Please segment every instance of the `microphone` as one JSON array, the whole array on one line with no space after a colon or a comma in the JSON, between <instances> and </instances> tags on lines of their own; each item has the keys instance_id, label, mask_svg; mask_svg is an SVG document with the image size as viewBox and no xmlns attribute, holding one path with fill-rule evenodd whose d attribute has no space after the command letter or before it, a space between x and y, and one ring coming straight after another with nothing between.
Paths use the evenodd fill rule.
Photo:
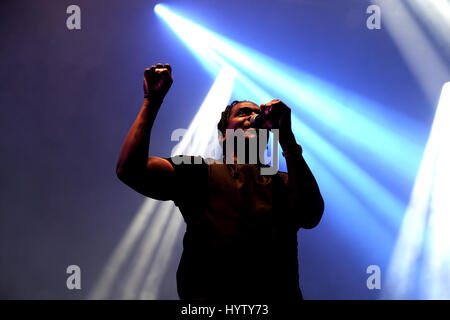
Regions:
<instances>
[{"instance_id":1,"label":"microphone","mask_svg":"<svg viewBox=\"0 0 450 320\"><path fill-rule=\"evenodd\" d=\"M258 129L262 129L265 128L265 121L262 115L260 114L254 114L256 115L252 115L249 120L250 122L250 127Z\"/></svg>"}]
</instances>

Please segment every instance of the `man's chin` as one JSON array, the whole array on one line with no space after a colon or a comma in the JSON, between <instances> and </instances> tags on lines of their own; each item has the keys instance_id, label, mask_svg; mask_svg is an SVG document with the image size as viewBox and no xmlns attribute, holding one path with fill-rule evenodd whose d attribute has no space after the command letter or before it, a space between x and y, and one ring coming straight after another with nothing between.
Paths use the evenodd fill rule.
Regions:
<instances>
[{"instance_id":1,"label":"man's chin","mask_svg":"<svg viewBox=\"0 0 450 320\"><path fill-rule=\"evenodd\" d=\"M250 128L242 130L244 131L244 137L247 139L257 138L257 133L256 129L252 128Z\"/></svg>"}]
</instances>

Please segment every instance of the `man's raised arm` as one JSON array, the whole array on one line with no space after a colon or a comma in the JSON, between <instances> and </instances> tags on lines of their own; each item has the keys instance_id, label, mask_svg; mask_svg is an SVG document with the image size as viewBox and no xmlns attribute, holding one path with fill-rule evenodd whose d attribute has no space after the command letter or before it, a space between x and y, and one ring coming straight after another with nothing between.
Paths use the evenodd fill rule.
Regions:
<instances>
[{"instance_id":1,"label":"man's raised arm","mask_svg":"<svg viewBox=\"0 0 450 320\"><path fill-rule=\"evenodd\" d=\"M149 197L159 200L168 200L173 199L173 192L174 169L170 162L163 158L148 156L151 130L155 119L164 98L171 86L172 82L171 69L170 65L159 64L146 69L144 73L144 101L140 111L136 119L131 127L121 148L116 168L116 172L119 179L127 185L138 192Z\"/></svg>"},{"instance_id":2,"label":"man's raised arm","mask_svg":"<svg viewBox=\"0 0 450 320\"><path fill-rule=\"evenodd\" d=\"M280 144L286 159L290 193L290 205L291 209L294 214L300 214L301 227L308 229L314 228L320 221L322 217L324 209L324 202L317 183L307 164L301 154L301 148L297 143L291 127L291 109L279 100L275 99L270 102L261 106L261 110L266 123L266 127L270 129L274 128L279 129Z\"/></svg>"}]
</instances>

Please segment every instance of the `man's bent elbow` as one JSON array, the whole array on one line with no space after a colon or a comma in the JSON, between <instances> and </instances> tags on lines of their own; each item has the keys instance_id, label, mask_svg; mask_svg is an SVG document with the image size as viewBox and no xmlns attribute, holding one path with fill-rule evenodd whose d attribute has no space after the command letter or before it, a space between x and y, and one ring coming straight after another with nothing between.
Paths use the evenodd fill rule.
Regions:
<instances>
[{"instance_id":1,"label":"man's bent elbow","mask_svg":"<svg viewBox=\"0 0 450 320\"><path fill-rule=\"evenodd\" d=\"M116 167L116 175L120 181L121 181L126 184L128 184L128 181L136 174L132 174L129 170L122 166L118 165Z\"/></svg>"},{"instance_id":2,"label":"man's bent elbow","mask_svg":"<svg viewBox=\"0 0 450 320\"><path fill-rule=\"evenodd\" d=\"M116 175L120 181L121 179L122 183L123 181L124 183L127 178L126 177L126 171L123 166L120 166L119 163L116 167Z\"/></svg>"},{"instance_id":3,"label":"man's bent elbow","mask_svg":"<svg viewBox=\"0 0 450 320\"><path fill-rule=\"evenodd\" d=\"M305 229L311 229L317 226L320 222L322 218L324 210L324 202L322 198L320 196L320 200L317 201L315 205L310 207L308 211L308 214L303 221L302 226Z\"/></svg>"},{"instance_id":4,"label":"man's bent elbow","mask_svg":"<svg viewBox=\"0 0 450 320\"><path fill-rule=\"evenodd\" d=\"M122 179L123 173L123 169L120 166L116 166L116 175L121 181Z\"/></svg>"}]
</instances>

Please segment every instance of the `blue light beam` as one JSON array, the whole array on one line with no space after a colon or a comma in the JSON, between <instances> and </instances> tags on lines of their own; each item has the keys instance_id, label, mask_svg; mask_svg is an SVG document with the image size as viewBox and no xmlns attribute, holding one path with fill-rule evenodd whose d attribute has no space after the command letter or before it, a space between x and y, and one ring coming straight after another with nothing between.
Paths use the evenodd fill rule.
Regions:
<instances>
[{"instance_id":1,"label":"blue light beam","mask_svg":"<svg viewBox=\"0 0 450 320\"><path fill-rule=\"evenodd\" d=\"M391 260L388 275L387 288L385 294L385 298L402 299L450 299L450 234L448 229L450 225L450 206L448 194L450 177L450 148L447 140L450 135L450 81L443 86L440 99L431 131L411 197Z\"/></svg>"}]
</instances>

